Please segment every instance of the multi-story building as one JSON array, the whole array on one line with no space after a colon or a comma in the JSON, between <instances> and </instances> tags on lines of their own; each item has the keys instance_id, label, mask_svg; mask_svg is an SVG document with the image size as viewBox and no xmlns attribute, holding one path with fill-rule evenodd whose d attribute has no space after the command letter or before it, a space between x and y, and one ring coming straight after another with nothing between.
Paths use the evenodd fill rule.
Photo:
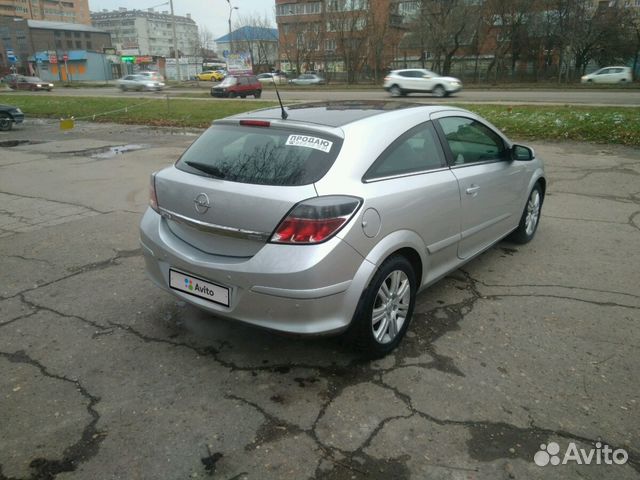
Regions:
<instances>
[{"instance_id":1,"label":"multi-story building","mask_svg":"<svg viewBox=\"0 0 640 480\"><path fill-rule=\"evenodd\" d=\"M13 65L25 72L27 71L29 57L38 52L51 52L62 56L73 51L88 51L103 52L104 48L111 47L111 34L90 25L25 19L5 16L0 16L0 39L2 48L0 52L0 68L7 70ZM11 61L6 53L11 51L15 60Z\"/></svg>"},{"instance_id":2,"label":"multi-story building","mask_svg":"<svg viewBox=\"0 0 640 480\"><path fill-rule=\"evenodd\" d=\"M329 78L345 78L351 81L361 76L376 78L390 65L394 56L394 48L406 32L399 0L276 0L276 20L278 25L280 40L280 63L283 70L301 71L314 70L319 71Z\"/></svg>"},{"instance_id":3,"label":"multi-story building","mask_svg":"<svg viewBox=\"0 0 640 480\"><path fill-rule=\"evenodd\" d=\"M112 11L103 10L99 13L91 13L91 19L94 26L107 31L111 33L113 46L124 54L172 57L174 45L173 36L173 27L174 17L166 11L156 13L153 9L145 10L129 10L122 8ZM186 16L175 16L175 23L178 52L180 56L193 56L199 54L199 38L197 25L188 13Z\"/></svg>"},{"instance_id":4,"label":"multi-story building","mask_svg":"<svg viewBox=\"0 0 640 480\"><path fill-rule=\"evenodd\" d=\"M71 23L76 23L90 25L91 23L88 0L67 0L63 1L55 0L0 0L0 16L7 16L35 20L40 20Z\"/></svg>"}]
</instances>

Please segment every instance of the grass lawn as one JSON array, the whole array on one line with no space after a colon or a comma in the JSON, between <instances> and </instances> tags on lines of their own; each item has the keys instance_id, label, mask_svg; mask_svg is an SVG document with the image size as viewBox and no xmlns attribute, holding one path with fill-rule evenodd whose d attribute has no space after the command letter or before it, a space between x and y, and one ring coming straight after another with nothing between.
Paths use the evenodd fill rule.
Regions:
<instances>
[{"instance_id":1,"label":"grass lawn","mask_svg":"<svg viewBox=\"0 0 640 480\"><path fill-rule=\"evenodd\" d=\"M57 118L73 116L78 120L150 125L205 128L214 120L245 111L274 106L275 102L257 101L252 99L236 100L218 100L210 98L206 101L196 99L155 97L148 98L131 98L67 97L40 95L22 95L10 94L5 96L0 94L0 103L9 103L19 106L28 117ZM609 144L640 146L640 107L548 106L516 106L476 104L457 104L485 117L512 138L535 140L570 140Z\"/></svg>"}]
</instances>

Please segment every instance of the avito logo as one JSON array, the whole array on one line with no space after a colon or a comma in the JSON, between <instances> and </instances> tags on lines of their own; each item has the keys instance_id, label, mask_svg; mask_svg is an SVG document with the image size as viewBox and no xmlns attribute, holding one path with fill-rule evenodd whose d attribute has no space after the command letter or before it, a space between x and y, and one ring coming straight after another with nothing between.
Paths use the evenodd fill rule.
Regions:
<instances>
[{"instance_id":1,"label":"avito logo","mask_svg":"<svg viewBox=\"0 0 640 480\"><path fill-rule=\"evenodd\" d=\"M560 445L554 441L547 444L541 444L540 449L534 456L534 462L539 466L543 467L549 465L556 466L561 464L566 465L567 463L574 462L580 465L600 464L611 465L623 465L627 463L628 459L628 453L623 449L619 449L613 450L609 445L598 442L595 445L596 449L579 449L574 442L570 442L561 459L560 452Z\"/></svg>"}]
</instances>

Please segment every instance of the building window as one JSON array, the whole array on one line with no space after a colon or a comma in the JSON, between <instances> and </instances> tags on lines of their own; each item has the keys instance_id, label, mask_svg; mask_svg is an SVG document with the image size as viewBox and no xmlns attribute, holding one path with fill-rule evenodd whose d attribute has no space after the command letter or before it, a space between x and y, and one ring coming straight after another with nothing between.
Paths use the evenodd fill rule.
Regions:
<instances>
[{"instance_id":1,"label":"building window","mask_svg":"<svg viewBox=\"0 0 640 480\"><path fill-rule=\"evenodd\" d=\"M72 49L73 47L73 41L71 40L67 40L66 43L68 49Z\"/></svg>"},{"instance_id":2,"label":"building window","mask_svg":"<svg viewBox=\"0 0 640 480\"><path fill-rule=\"evenodd\" d=\"M81 34L80 32L76 31L77 32L72 32L74 33L74 37L76 38L80 38Z\"/></svg>"},{"instance_id":3,"label":"building window","mask_svg":"<svg viewBox=\"0 0 640 480\"><path fill-rule=\"evenodd\" d=\"M368 0L326 0L326 5L327 11L349 11L364 10L368 9Z\"/></svg>"},{"instance_id":4,"label":"building window","mask_svg":"<svg viewBox=\"0 0 640 480\"><path fill-rule=\"evenodd\" d=\"M328 51L335 51L336 49L336 40L334 39L329 39L325 40L325 50Z\"/></svg>"},{"instance_id":5,"label":"building window","mask_svg":"<svg viewBox=\"0 0 640 480\"><path fill-rule=\"evenodd\" d=\"M312 2L308 3L295 3L276 5L276 16L297 15L301 15L320 14L322 10L321 2Z\"/></svg>"},{"instance_id":6,"label":"building window","mask_svg":"<svg viewBox=\"0 0 640 480\"><path fill-rule=\"evenodd\" d=\"M82 42L81 40L77 40L75 43L75 46L77 49L81 49L82 47Z\"/></svg>"},{"instance_id":7,"label":"building window","mask_svg":"<svg viewBox=\"0 0 640 480\"><path fill-rule=\"evenodd\" d=\"M84 35L85 39L89 39L91 35L90 34L89 32L85 32Z\"/></svg>"}]
</instances>

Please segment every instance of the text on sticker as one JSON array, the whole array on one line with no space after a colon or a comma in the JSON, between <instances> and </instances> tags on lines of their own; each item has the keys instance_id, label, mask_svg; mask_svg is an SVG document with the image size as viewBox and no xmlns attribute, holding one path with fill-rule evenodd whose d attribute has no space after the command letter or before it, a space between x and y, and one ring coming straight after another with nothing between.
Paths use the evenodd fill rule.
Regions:
<instances>
[{"instance_id":1,"label":"text on sticker","mask_svg":"<svg viewBox=\"0 0 640 480\"><path fill-rule=\"evenodd\" d=\"M320 138L311 136L297 135L290 135L286 141L286 145L306 147L311 148L322 151L327 153L332 149L333 142Z\"/></svg>"}]
</instances>

